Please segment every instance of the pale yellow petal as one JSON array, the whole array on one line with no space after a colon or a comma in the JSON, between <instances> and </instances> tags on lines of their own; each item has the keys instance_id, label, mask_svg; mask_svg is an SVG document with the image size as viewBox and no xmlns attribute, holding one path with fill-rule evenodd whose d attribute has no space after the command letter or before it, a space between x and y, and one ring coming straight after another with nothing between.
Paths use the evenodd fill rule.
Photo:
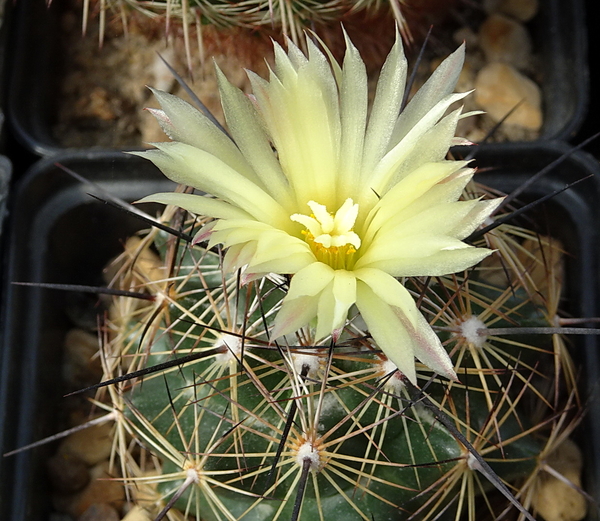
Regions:
<instances>
[{"instance_id":1,"label":"pale yellow petal","mask_svg":"<svg viewBox=\"0 0 600 521\"><path fill-rule=\"evenodd\" d=\"M382 197L389 188L390 184L394 178L396 173L400 168L403 162L413 154L419 154L427 149L429 142L424 140L424 136L440 119L444 114L450 105L460 100L468 94L466 93L448 95L421 117L419 121L414 124L406 134L403 139L382 158L376 165L368 182L368 187Z\"/></svg>"},{"instance_id":2,"label":"pale yellow petal","mask_svg":"<svg viewBox=\"0 0 600 521\"><path fill-rule=\"evenodd\" d=\"M415 276L440 276L461 271L475 265L493 252L488 249L469 246L456 239L432 236L416 236L404 238L399 244L381 244L377 249L373 248L357 262L356 268L372 268L382 270L396 277Z\"/></svg>"},{"instance_id":3,"label":"pale yellow petal","mask_svg":"<svg viewBox=\"0 0 600 521\"><path fill-rule=\"evenodd\" d=\"M333 282L330 282L319 295L319 299L317 311L317 325L315 333L315 341L318 342L322 340L334 331L334 319L336 302L333 293Z\"/></svg>"},{"instance_id":4,"label":"pale yellow petal","mask_svg":"<svg viewBox=\"0 0 600 521\"><path fill-rule=\"evenodd\" d=\"M298 267L291 267L300 265L303 267L315 261L314 255L311 251L307 244L303 241L284 233L276 231L272 233L262 234L258 239L255 253L250 265L254 270L263 265L279 259L291 259L291 264L284 270L271 270L281 273L290 274L298 272Z\"/></svg>"},{"instance_id":5,"label":"pale yellow petal","mask_svg":"<svg viewBox=\"0 0 600 521\"><path fill-rule=\"evenodd\" d=\"M434 163L428 163L415 170L401 180L379 200L369 215L365 225L368 229L362 230L363 242L367 244L384 224L399 216L408 207L433 188L438 183L462 170L464 174L472 175L473 171L469 169L464 169L467 163L463 161L445 161ZM452 195L457 194L453 184L446 184L448 192ZM422 211L421 205L414 205L411 214ZM435 207L431 203L429 208ZM462 186L458 193L462 192ZM456 200L457 196L451 200Z\"/></svg>"},{"instance_id":6,"label":"pale yellow petal","mask_svg":"<svg viewBox=\"0 0 600 521\"><path fill-rule=\"evenodd\" d=\"M333 280L322 292L318 307L318 322L315 336L318 341L335 331L342 329L346 321L349 308L356 302L356 278L353 273L343 270L335 270Z\"/></svg>"},{"instance_id":7,"label":"pale yellow petal","mask_svg":"<svg viewBox=\"0 0 600 521\"><path fill-rule=\"evenodd\" d=\"M226 202L204 196L171 192L166 193L158 193L147 196L136 202L154 202L169 205L177 206L197 215L216 218L235 219L251 219L250 215L239 208Z\"/></svg>"},{"instance_id":8,"label":"pale yellow petal","mask_svg":"<svg viewBox=\"0 0 600 521\"><path fill-rule=\"evenodd\" d=\"M235 252L232 257L227 259L229 270L239 268L247 264L249 272L266 274L272 272L288 274L292 274L315 262L315 257L305 242L280 230L256 221L226 220L220 220L214 225L210 236L209 247L220 244L229 249L235 246ZM247 253L251 250L251 257L241 255ZM243 245L250 244L247 249L242 250Z\"/></svg>"},{"instance_id":9,"label":"pale yellow petal","mask_svg":"<svg viewBox=\"0 0 600 521\"><path fill-rule=\"evenodd\" d=\"M259 263L253 259L252 264L248 266L248 270L253 273L265 275L271 273L293 275L315 262L315 256L310 252L304 250L285 256L274 258L267 258Z\"/></svg>"},{"instance_id":10,"label":"pale yellow petal","mask_svg":"<svg viewBox=\"0 0 600 521\"><path fill-rule=\"evenodd\" d=\"M212 227L212 231L209 243L209 249L218 244L222 244L227 247L251 241L257 241L262 234L271 232L274 228L269 225L255 220L229 219L223 219L217 221Z\"/></svg>"},{"instance_id":11,"label":"pale yellow petal","mask_svg":"<svg viewBox=\"0 0 600 521\"><path fill-rule=\"evenodd\" d=\"M346 51L343 64L340 87L341 148L340 169L340 198L354 195L360 176L366 128L368 105L368 96L367 75L365 65L358 51L344 32L346 43Z\"/></svg>"},{"instance_id":12,"label":"pale yellow petal","mask_svg":"<svg viewBox=\"0 0 600 521\"><path fill-rule=\"evenodd\" d=\"M340 118L339 109L338 85L334 75L329 61L325 54L320 50L312 39L308 38L306 41L308 53L308 60L306 64L297 68L299 71L306 72L312 79L318 83L319 89L323 94L325 104L329 113L329 117L336 127L339 126L339 122Z\"/></svg>"},{"instance_id":13,"label":"pale yellow petal","mask_svg":"<svg viewBox=\"0 0 600 521\"><path fill-rule=\"evenodd\" d=\"M355 277L368 285L376 295L389 305L406 310L407 317L414 327L417 323L417 315L420 314L416 308L413 298L403 285L396 279L390 275L378 269L363 268L354 270Z\"/></svg>"},{"instance_id":14,"label":"pale yellow petal","mask_svg":"<svg viewBox=\"0 0 600 521\"><path fill-rule=\"evenodd\" d=\"M390 305L385 302L374 293L371 288L359 280L357 284L357 299L356 304L365 322L372 337L384 353L413 384L417 383L412 339L401 321Z\"/></svg>"},{"instance_id":15,"label":"pale yellow petal","mask_svg":"<svg viewBox=\"0 0 600 521\"><path fill-rule=\"evenodd\" d=\"M313 44L309 42L310 60L302 58L297 49L287 56L279 46L275 46L276 66L269 83L259 80L254 74L250 76L259 109L278 154L282 168L296 195L297 204L302 205L312 198L327 206L336 204L335 188L338 163L340 132L339 104L336 83L327 59ZM292 44L289 49L295 49Z\"/></svg>"},{"instance_id":16,"label":"pale yellow petal","mask_svg":"<svg viewBox=\"0 0 600 521\"><path fill-rule=\"evenodd\" d=\"M282 306L276 316L271 334L271 340L276 340L282 336L294 333L307 324L317 315L318 297L305 296L291 300L286 297L283 302Z\"/></svg>"},{"instance_id":17,"label":"pale yellow petal","mask_svg":"<svg viewBox=\"0 0 600 521\"><path fill-rule=\"evenodd\" d=\"M417 143L402 160L399 164L390 162L386 165L392 170L383 174L381 178L387 178L390 189L398 182L411 173L425 164L430 163L441 162L445 160L449 149L454 143L456 127L462 108L454 111L444 117L424 133ZM387 192L387 187L381 195Z\"/></svg>"},{"instance_id":18,"label":"pale yellow petal","mask_svg":"<svg viewBox=\"0 0 600 521\"><path fill-rule=\"evenodd\" d=\"M445 236L462 239L478 226L498 205L502 199L497 199L488 201L473 200L444 203L415 214L411 212L410 206L404 211L384 222L380 228L379 233L374 242L386 241L393 242L407 236L428 235Z\"/></svg>"},{"instance_id":19,"label":"pale yellow petal","mask_svg":"<svg viewBox=\"0 0 600 521\"><path fill-rule=\"evenodd\" d=\"M319 303L322 293L328 286L332 286L335 271L323 263L315 262L301 270L292 277L288 293L284 299L282 308L277 315L272 333L274 338L291 333L306 325L311 319L318 315Z\"/></svg>"},{"instance_id":20,"label":"pale yellow petal","mask_svg":"<svg viewBox=\"0 0 600 521\"><path fill-rule=\"evenodd\" d=\"M425 190L426 185L420 187L418 192L413 192L412 183L420 181L417 176L412 174L401 181L398 186L389 191L379 202L373 210L365 224L369 230L361 232L364 244L369 245L372 240L383 226L388 222L390 227L396 226L403 221L439 205L454 202L461 196L465 187L472 177L475 171L466 167L452 173L452 162L448 160L448 176ZM403 189L417 198L406 205L402 196ZM426 181L428 165L424 165L419 170Z\"/></svg>"},{"instance_id":21,"label":"pale yellow petal","mask_svg":"<svg viewBox=\"0 0 600 521\"><path fill-rule=\"evenodd\" d=\"M275 154L265 133L258 115L252 104L245 94L231 84L217 66L217 78L224 112L228 127L239 149L251 166L261 182L261 187L272 196L283 206L289 209L292 208L292 199L289 185Z\"/></svg>"},{"instance_id":22,"label":"pale yellow petal","mask_svg":"<svg viewBox=\"0 0 600 521\"><path fill-rule=\"evenodd\" d=\"M186 144L176 142L155 144L157 150L152 150L132 153L150 160L161 169L164 174L175 182L193 187L220 198L240 208L257 219L285 229L290 224L289 215L272 197L255 184L213 155Z\"/></svg>"},{"instance_id":23,"label":"pale yellow petal","mask_svg":"<svg viewBox=\"0 0 600 521\"><path fill-rule=\"evenodd\" d=\"M274 48L275 66L274 64L273 72L282 83L293 83L297 78L297 68L301 65L306 63L306 59L304 55L293 42L288 40L288 46L289 54L276 42L273 43Z\"/></svg>"},{"instance_id":24,"label":"pale yellow petal","mask_svg":"<svg viewBox=\"0 0 600 521\"><path fill-rule=\"evenodd\" d=\"M464 64L465 52L465 46L463 43L458 49L444 60L436 69L427 81L412 98L398 119L393 134L391 141L392 146L400 142L414 126L442 100L453 92Z\"/></svg>"},{"instance_id":25,"label":"pale yellow petal","mask_svg":"<svg viewBox=\"0 0 600 521\"><path fill-rule=\"evenodd\" d=\"M316 296L333 280L335 272L332 268L325 264L320 262L315 262L295 274L292 278L289 290L286 299L291 300L304 296Z\"/></svg>"},{"instance_id":26,"label":"pale yellow petal","mask_svg":"<svg viewBox=\"0 0 600 521\"><path fill-rule=\"evenodd\" d=\"M246 159L232 140L206 116L194 107L180 98L171 94L150 88L163 109L164 118L159 111L148 109L157 119L163 130L172 140L187 144L208 152L217 157L232 168L253 181L257 182L258 178Z\"/></svg>"},{"instance_id":27,"label":"pale yellow petal","mask_svg":"<svg viewBox=\"0 0 600 521\"><path fill-rule=\"evenodd\" d=\"M226 273L230 273L246 265L252 258L256 248L256 244L253 240L249 242L241 243L233 245L228 248L227 249L223 259L223 271Z\"/></svg>"},{"instance_id":28,"label":"pale yellow petal","mask_svg":"<svg viewBox=\"0 0 600 521\"><path fill-rule=\"evenodd\" d=\"M437 336L416 306L414 300L407 291L397 280L378 270L361 270L357 274L357 278L373 292L373 296L389 306L395 318L396 334L408 334L411 344L410 353L436 372L450 379L456 379L452 362ZM392 343L389 349L382 343L386 341L378 338L372 332L379 329L370 325L373 320L367 321L363 313L364 305L360 308L360 295L357 304L373 336L387 356L404 372L398 364L403 353L398 353L399 348ZM388 313L388 320L392 320Z\"/></svg>"},{"instance_id":29,"label":"pale yellow petal","mask_svg":"<svg viewBox=\"0 0 600 521\"><path fill-rule=\"evenodd\" d=\"M455 228L450 231L450 235L462 240L469 236L491 215L492 215L505 198L501 197L492 200L478 201L478 204L473 206L470 212L459 222Z\"/></svg>"},{"instance_id":30,"label":"pale yellow petal","mask_svg":"<svg viewBox=\"0 0 600 521\"><path fill-rule=\"evenodd\" d=\"M417 325L413 325L405 323L410 336L413 341L413 348L415 357L435 372L451 380L458 380L454 366L446 350L441 343L439 338L421 313L417 309ZM402 321L402 314L408 310L398 310L398 315ZM412 306L416 309L416 305L413 302Z\"/></svg>"},{"instance_id":31,"label":"pale yellow petal","mask_svg":"<svg viewBox=\"0 0 600 521\"><path fill-rule=\"evenodd\" d=\"M372 174L375 167L388 150L390 140L400 109L404 93L406 79L407 63L403 50L401 38L397 32L395 43L386 60L381 70L372 109L367 126L361 174L361 183L366 186L370 185Z\"/></svg>"}]
</instances>

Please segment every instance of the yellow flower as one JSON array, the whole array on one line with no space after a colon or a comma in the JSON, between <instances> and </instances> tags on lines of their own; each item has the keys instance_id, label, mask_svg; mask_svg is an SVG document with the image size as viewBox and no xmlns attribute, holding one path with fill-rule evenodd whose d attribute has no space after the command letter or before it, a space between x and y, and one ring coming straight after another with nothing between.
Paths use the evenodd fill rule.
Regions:
<instances>
[{"instance_id":1,"label":"yellow flower","mask_svg":"<svg viewBox=\"0 0 600 521\"><path fill-rule=\"evenodd\" d=\"M273 338L292 333L316 319L316 339L339 336L351 307L356 304L372 336L384 353L412 382L416 382L415 357L443 376L456 378L451 359L398 277L445 275L469 268L491 253L489 249L476 248L461 242L495 210L500 201L457 201L474 172L464 161L445 160L462 110L447 111L452 104L462 99L467 93L452 94L465 57L463 46L447 58L402 111L407 66L401 43L398 37L380 73L373 106L368 114L367 76L362 58L349 39L342 67L307 38L307 57L289 41L287 53L275 43L275 64L267 81L249 71L254 96L249 97L230 84L218 69L219 88L231 139L201 113L175 96L155 91L163 110L152 111L173 142L154 145L156 149L138 154L154 162L173 181L194 187L210 196L168 193L156 194L144 200L176 205L215 220L205 232L212 245L221 243L227 248L224 263L228 270L243 268L247 280L273 273L294 275L274 324Z\"/></svg>"}]
</instances>

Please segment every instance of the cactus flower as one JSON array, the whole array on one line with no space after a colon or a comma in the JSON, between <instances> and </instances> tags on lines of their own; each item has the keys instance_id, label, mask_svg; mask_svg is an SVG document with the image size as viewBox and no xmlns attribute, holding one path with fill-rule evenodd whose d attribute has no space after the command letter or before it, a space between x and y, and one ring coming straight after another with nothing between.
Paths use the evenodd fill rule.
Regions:
<instances>
[{"instance_id":1,"label":"cactus flower","mask_svg":"<svg viewBox=\"0 0 600 521\"><path fill-rule=\"evenodd\" d=\"M226 248L224 267L230 270L243 269L246 281L273 273L291 275L291 283L272 329L273 340L310 324L316 324L315 341L331 336L336 340L345 325L350 308L355 305L380 349L411 382L416 382L415 357L441 375L455 380L454 364L399 277L447 275L473 266L491 253L489 249L474 247L463 242L495 209L500 201L458 200L474 172L465 161L446 160L462 110L448 108L468 93L452 93L464 60L463 46L447 58L406 106L402 108L407 66L400 38L395 43L381 71L372 108L368 109L367 74L359 53L348 38L342 67L307 38L307 56L289 41L287 52L275 43L275 63L268 80L249 72L254 95L247 96L230 84L217 67L220 94L230 137L221 131L210 119L177 97L155 90L163 110L151 110L172 142L156 144L155 149L137 154L157 165L173 181L196 188L207 195L160 193L143 200L176 205L193 213L215 218L201 233L210 245L221 244Z\"/></svg>"}]
</instances>

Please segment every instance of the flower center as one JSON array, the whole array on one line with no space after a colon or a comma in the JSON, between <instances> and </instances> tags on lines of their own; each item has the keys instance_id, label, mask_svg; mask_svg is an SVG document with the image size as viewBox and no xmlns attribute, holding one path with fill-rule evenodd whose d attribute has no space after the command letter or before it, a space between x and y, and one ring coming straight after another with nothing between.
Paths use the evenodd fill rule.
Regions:
<instances>
[{"instance_id":1,"label":"flower center","mask_svg":"<svg viewBox=\"0 0 600 521\"><path fill-rule=\"evenodd\" d=\"M314 201L309 201L308 205L312 211L312 215L293 214L290 218L306 227L302 232L305 236L306 241L319 261L326 263L335 269L345 269L353 259L353 255L362 243L360 238L353 230L358 213L358 204L354 204L352 199L348 198L334 215L328 212L326 206L319 204Z\"/></svg>"}]
</instances>

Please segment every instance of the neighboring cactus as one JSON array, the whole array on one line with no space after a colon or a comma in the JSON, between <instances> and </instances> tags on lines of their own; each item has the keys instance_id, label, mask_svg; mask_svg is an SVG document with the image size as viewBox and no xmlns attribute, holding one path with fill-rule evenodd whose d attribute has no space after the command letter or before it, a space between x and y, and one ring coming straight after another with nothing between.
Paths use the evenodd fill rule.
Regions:
<instances>
[{"instance_id":1,"label":"neighboring cactus","mask_svg":"<svg viewBox=\"0 0 600 521\"><path fill-rule=\"evenodd\" d=\"M291 46L288 60L280 49L273 83L304 81L322 95L308 99L325 107L304 131L323 137L320 116L335 128L334 88L340 84L343 158L317 157L346 165L338 171L341 193L304 194L311 185L323 187L324 180L294 177L288 169L289 191L276 183L274 158L290 169L290 152L303 161L314 151L293 149L272 127L299 123L281 114L261 112L278 157L258 134L243 133L256 108L284 109L300 119L307 116L280 101L294 89L270 92L266 82L254 77L258 102L252 106L222 80L225 113L238 149L207 120L173 98L159 93L166 110L154 112L170 137L188 144L161 145L161 152L145 153L175 179L188 180L212 152L226 164L198 183L212 186L221 199L181 194L160 194L149 199L173 203L213 215L185 220L183 211L168 206L161 220L185 236L153 230L128 248L111 283L121 289L147 293L150 299L117 298L107 325L112 337L103 350L106 380L130 374L110 387L110 409L117 421L115 448L132 497L145 487L143 505L154 515L180 519L188 514L202 520L456 519L495 519L515 501L506 485L529 507L544 458L572 428L568 400L577 400L571 361L556 335L538 335L535 328L554 326L560 285L556 243L519 227L503 225L468 246L462 242L498 205L499 201L477 202L487 191L470 181L460 203L455 202L472 174L461 162L443 161L460 111L443 116L449 104L463 96L450 94L461 63L455 54L398 118L402 98L393 60L400 59L398 42L380 84L371 119L388 123L384 130L369 126L366 140L382 146L353 156L367 121L351 111L361 108L359 61L351 44L342 70L333 65L337 85L323 72L327 62L313 45L309 61ZM402 186L402 198L419 191L407 181L414 170L422 193L411 213L432 226L436 204L440 204L436 246L430 246L439 267L426 258L403 280L409 300L388 308L372 297L384 316L374 316L357 295L358 312L342 291L322 289L304 295L322 295L313 313L310 297L297 304L293 297L313 289L296 257L312 266L319 263L344 276L374 282L351 263L370 258L369 228L345 197L374 206L367 223L400 215L402 199L394 207L384 205L385 196ZM307 197L337 198L338 212L331 216L312 200L313 217L294 212L276 226L265 224L270 206L252 206L259 187L277 194L277 204L302 207ZM352 184L343 180L371 154L379 154L372 166L398 159L387 182L372 180L372 193L352 193ZM243 185L229 194L226 177L235 169ZM381 320L398 321L394 326L402 342L392 342ZM385 274L393 284L377 287L382 300L400 284ZM441 377L424 365L414 366L413 347L417 357L455 381ZM496 249L480 266L461 272L490 253L484 246ZM436 174L429 193L419 183ZM292 235L304 226L306 242ZM515 326L528 326L517 335L508 335ZM195 124L203 127L203 138L193 133ZM161 370L136 375L136 371L154 367ZM196 246L183 239L196 234ZM288 129L285 139L300 138ZM420 310L410 315L414 299ZM101 390L97 402L108 404ZM218 244L230 246L224 256Z\"/></svg>"},{"instance_id":2,"label":"neighboring cactus","mask_svg":"<svg viewBox=\"0 0 600 521\"><path fill-rule=\"evenodd\" d=\"M319 0L283 1L254 0L236 3L218 0L155 0L151 2L136 0L100 0L94 10L100 12L102 28L105 24L105 17L108 10L120 11L122 17L126 16L125 11L132 8L152 18L160 17L165 20L168 26L172 20L180 20L184 29L184 37L188 38L188 26L195 26L201 32L201 25L212 25L218 27L240 27L256 30L276 31L291 38L295 42L300 42L304 30L334 22L339 22L352 13L371 13L385 9L394 16L408 36L409 32L401 7L407 0ZM90 10L90 0L85 0L84 5L84 24L87 23Z\"/></svg>"}]
</instances>

